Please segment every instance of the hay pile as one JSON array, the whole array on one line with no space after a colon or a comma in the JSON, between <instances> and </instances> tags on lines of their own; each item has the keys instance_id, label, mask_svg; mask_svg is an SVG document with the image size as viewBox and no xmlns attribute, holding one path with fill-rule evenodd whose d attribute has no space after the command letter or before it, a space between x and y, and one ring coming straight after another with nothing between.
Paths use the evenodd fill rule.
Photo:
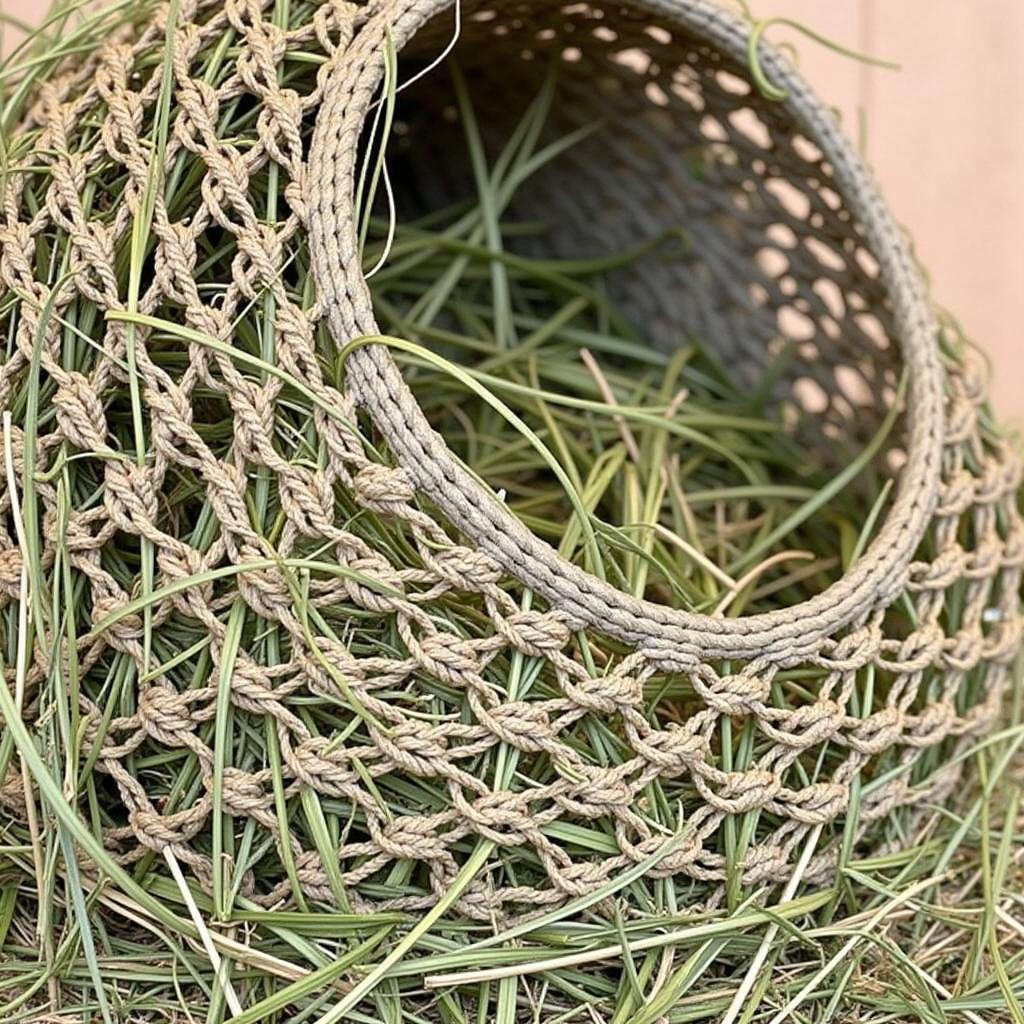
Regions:
<instances>
[{"instance_id":1,"label":"hay pile","mask_svg":"<svg viewBox=\"0 0 1024 1024\"><path fill-rule=\"evenodd\" d=\"M787 825L785 804L732 807L727 781L778 755L735 694L684 671L651 672L617 705L600 684L629 674L633 652L596 631L557 633L566 655L544 647L553 629L542 598L496 573L413 491L397 500L392 453L346 395L345 357L320 319L304 233L303 158L332 51L362 22L349 4L280 3L176 4L151 28L147 4L123 3L80 18L61 12L4 66L3 403L5 456L0 769L0 1017L5 1021L333 1021L653 1024L697 1020L1019 1021L1024 978L1014 764L1023 734L1017 674L1003 730L983 739L1009 669L984 663L948 697L929 681L902 712L944 698L965 735L853 762L844 742L798 745L825 690L838 685L851 721L895 707L902 670L805 662L775 673L758 706L803 718L785 768L790 792L845 781L846 811ZM720 618L795 606L842 578L885 520L902 454L905 377L889 351L877 352L877 389L825 395L805 338L782 336L761 364L739 364L714 337L656 322L632 298L643 283L690 271L709 241L693 224L670 221L608 254L564 254L555 223L539 218L532 186L565 159L587 161L613 124L559 124L560 74L545 68L498 122L466 48L410 88L388 40L376 126L362 137L359 237L378 323L433 427L518 518L569 560L630 595ZM990 638L1016 613L1018 569L1009 559L944 591L948 622L976 615L982 585ZM636 771L635 735L681 735L707 715L707 776ZM967 371L951 385L950 408L980 420L979 465L1005 451ZM728 172L736 152L711 144L688 151L686 172L700 185ZM995 531L1010 547L1014 482L992 481ZM905 597L886 614L887 635L913 636L921 606ZM944 323L942 343L951 366L970 358L954 324ZM860 319L889 316L868 285ZM89 58L108 37L138 41ZM421 124L448 126L434 142L416 133ZM968 765L960 800L941 802Z\"/></svg>"}]
</instances>

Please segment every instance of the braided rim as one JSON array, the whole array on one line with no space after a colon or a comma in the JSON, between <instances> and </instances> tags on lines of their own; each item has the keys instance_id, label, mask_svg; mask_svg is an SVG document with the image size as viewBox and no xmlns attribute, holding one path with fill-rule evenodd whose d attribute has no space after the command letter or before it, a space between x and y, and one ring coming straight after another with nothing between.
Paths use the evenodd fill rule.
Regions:
<instances>
[{"instance_id":1,"label":"braided rim","mask_svg":"<svg viewBox=\"0 0 1024 1024\"><path fill-rule=\"evenodd\" d=\"M846 207L861 224L894 308L895 332L909 376L907 461L901 471L895 500L874 540L846 575L817 596L792 607L740 618L717 618L673 609L630 596L559 557L551 546L531 533L504 505L461 466L440 435L430 427L385 344L371 344L353 349L345 365L353 400L366 409L416 487L436 504L455 526L514 577L549 601L576 628L589 626L669 663L692 664L697 660L758 658L785 665L815 655L824 641L851 622L895 599L904 585L907 568L928 525L939 495L944 375L938 356L936 326L920 273L871 176L840 131L834 117L772 45L760 41L759 57L769 79L787 91L785 102L799 129L816 144L831 165ZM309 157L308 218L311 264L321 306L337 344L379 333L361 266L354 222L355 164L359 135L382 78L385 34L389 28L399 50L425 22L449 9L453 0L380 0L350 46L336 56L317 118ZM708 0L633 0L634 5L706 42L745 65L751 25Z\"/></svg>"}]
</instances>

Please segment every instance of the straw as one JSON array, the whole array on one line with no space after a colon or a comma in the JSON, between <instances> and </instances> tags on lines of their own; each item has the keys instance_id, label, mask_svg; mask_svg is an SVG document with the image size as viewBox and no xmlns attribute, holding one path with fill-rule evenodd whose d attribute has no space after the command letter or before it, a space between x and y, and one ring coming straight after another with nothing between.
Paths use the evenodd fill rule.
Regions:
<instances>
[{"instance_id":1,"label":"straw","mask_svg":"<svg viewBox=\"0 0 1024 1024\"><path fill-rule=\"evenodd\" d=\"M654 780L633 809L666 845L613 874L594 892L487 920L464 913L465 894L547 877L532 845L500 845L470 833L453 846L460 870L442 894L423 865L406 858L363 872L371 854L343 866L332 854L365 826L365 812L343 791L322 791L288 769L290 732L247 710L240 664L248 657L313 744L354 749L393 736L379 704L395 701L422 727L475 721L471 694L431 678L381 679L376 690L356 686L333 655L344 646L364 660L402 658L406 636L346 596L355 587L391 598L407 593L311 544L280 554L283 517L274 474L255 473L245 498L261 552L243 570L280 579L324 687L294 690L283 631L245 605L236 563L165 582L145 538L116 534L103 549L103 566L131 599L97 616L71 559L70 510L102 507L105 458L145 467L155 459L138 368L139 344L173 376L199 351L254 386L279 385L269 428L277 450L312 473L327 457L317 423L344 425L373 466L387 461L386 444L279 358L273 296L260 292L242 305L229 344L183 324L176 308L143 308L157 203L186 210L198 184L187 156L162 177L154 170L119 261L126 307L107 311L84 297L59 318L61 366L88 376L101 359L100 332L113 323L128 332L122 374L107 389L110 453L46 449L55 413L39 340L4 413L4 473L18 558L18 596L0 611L0 1021L63 1021L515 1024L811 1021L1020 1023L1024 984L1024 898L1020 893L1022 690L1017 662L1003 729L986 739L920 750L909 780L924 789L955 764L971 768L956 804L860 820L860 801L904 768L891 756L854 781L845 821L812 828L785 886L745 885L736 867L772 824L755 812L732 817L716 842L730 876L725 884L662 870L703 824L687 777ZM682 223L615 253L566 260L543 255L550 226L520 214L516 200L549 165L610 126L592 123L560 135L548 123L558 81L552 72L508 138L493 140L475 109L472 81L448 59L464 25L458 5L431 62L406 75L389 41L375 140L363 140L360 241L381 334L352 344L388 344L430 420L458 456L523 523L575 563L633 595L694 612L736 617L793 605L819 593L851 568L884 520L894 490L886 456L903 440L903 382L886 405L863 411L871 429L835 434L792 386L787 354L765 369L762 388L741 384L709 338L692 338L676 353L652 346L622 276L681 261L699 245ZM166 816L188 810L209 790L210 826L182 848L136 849L121 793L103 770L101 751L144 687L161 678L185 696L213 687L213 715L195 724L214 761L147 741L122 763ZM428 73L430 87L451 88L470 185L436 209L412 207L388 143L409 84ZM146 20L151 6L131 0L94 12L85 4L59 6L2 68L5 177L33 157L8 142L32 94L66 58L87 55L121 26ZM179 471L160 495L159 526L204 551L217 542L216 515L198 475ZM363 791L389 816L450 807L457 784L409 773L383 776L359 762ZM336 516L352 536L417 579L423 565L408 531L339 493ZM502 744L464 762L493 792L526 792L572 770ZM487 664L488 684L507 701L550 697L559 686L542 659L514 650ZM577 817L542 826L545 838L580 861L617 856L621 841L605 820ZM643 713L662 729L690 721L703 707L690 680L670 673L645 682ZM630 750L621 733L598 714L567 721L562 734L592 765L621 766ZM147 57L163 84L145 136L154 155L174 144L172 32ZM231 405L211 386L198 392L193 422L220 459L232 461ZM416 594L431 623L453 636L473 636L487 620L479 604ZM712 755L725 771L755 763L764 743L740 722L724 721ZM778 710L802 706L828 675L817 665L781 670L768 700ZM233 816L226 784L233 770L263 772L269 797L261 818ZM289 86L307 95L326 57L310 32L281 68ZM575 655L593 676L615 669L629 652L589 632L574 637ZM890 681L870 667L857 671L848 713L865 717L882 705ZM284 270L289 296L308 310L314 301L306 250L297 238ZM212 232L200 259L204 289L230 279L234 249ZM108 159L89 172L89 188L113 210L124 201L124 170ZM286 206L276 170L253 179L254 207L273 226ZM833 743L796 760L792 770L807 783L826 778L846 754ZM210 628L172 604L199 587L216 596L217 670ZM223 82L242 43L228 28L200 69L208 83ZM44 232L49 286L65 281L71 246L66 231ZM141 623L142 671L125 652L99 646L113 629ZM252 111L241 101L220 109L222 137L252 138ZM309 6L277 0L267 16L280 29L310 23ZM323 337L319 369L343 387L346 357ZM37 490L52 486L60 514L44 523ZM837 852L837 875L823 882L813 867L825 851ZM0 298L6 330L31 295ZM542 607L538 596L504 582L520 610ZM963 679L963 706L983 703L982 680ZM28 204L46 206L45 175L30 176ZM973 598L964 580L944 597L952 613ZM963 340L949 322L942 337L952 359ZM324 886L312 888L313 861L324 865ZM43 535L55 538L52 559L39 554ZM896 606L892 614L911 630L912 611Z\"/></svg>"}]
</instances>

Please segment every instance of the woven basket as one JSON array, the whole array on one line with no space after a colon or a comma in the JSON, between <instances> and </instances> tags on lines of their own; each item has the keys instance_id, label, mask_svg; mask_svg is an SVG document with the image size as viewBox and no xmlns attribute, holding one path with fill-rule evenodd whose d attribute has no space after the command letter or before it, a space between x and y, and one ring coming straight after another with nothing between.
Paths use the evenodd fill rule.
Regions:
<instances>
[{"instance_id":1,"label":"woven basket","mask_svg":"<svg viewBox=\"0 0 1024 1024\"><path fill-rule=\"evenodd\" d=\"M425 908L446 892L477 836L494 844L488 868L463 891L452 912L483 920L520 914L593 891L624 868L667 849L653 873L692 879L709 902L732 871L748 886L786 880L805 835L824 830L805 880L824 880L835 867L853 784L860 787L855 839L897 808L941 800L959 779L959 751L994 722L1020 636L1018 601L1023 550L1017 457L979 418L984 391L975 357L944 344L905 240L831 114L778 52L761 42L759 64L787 99L773 103L749 83L747 22L709 1L463 3L459 55L490 132L510 131L509 95L532 95L554 54L562 64L551 130L565 131L602 116L613 128L565 154L524 190L520 213L554 223L545 251L574 256L615 251L668 223L684 223L695 243L682 263L641 262L613 285L655 344L671 348L685 332L708 338L743 379L756 380L786 339L799 339L799 363L781 389L817 388L821 433L869 434L893 399L901 365L909 370L904 458L894 499L867 550L845 576L806 604L736 619L689 614L629 596L561 559L462 467L427 422L385 345L354 347L336 387L322 369L333 348L377 331L359 257L352 196L363 128L378 93L389 32L408 67L431 60L453 33L449 0L400 0L312 7L306 25L281 31L258 0L185 1L178 15L166 174L193 176L189 208L153 206L154 251L136 308L221 343L187 342L126 322L125 255L149 174L166 10L43 85L11 150L0 218L0 276L9 353L0 370L0 405L25 427L24 380L38 371L43 395L34 450L43 565L65 551L92 622L79 623L85 761L117 785L103 839L125 865L167 847L208 884L215 783L225 813L252 825L241 889L266 906L290 900L292 876L312 899L333 901L333 867L283 829L269 767L246 759L243 729L271 730L279 743L286 814L307 786L343 807L353 823L336 847L340 874L355 907ZM439 200L455 195L465 170L446 159L444 99L427 78L407 92L406 182ZM176 621L200 621L210 641L154 675L135 606L142 578L110 563L111 544L147 540L156 558L153 627L173 639ZM309 600L338 623L386 620L391 641L375 650L347 643L344 628L312 634L273 559L315 551L326 568L312 571ZM276 376L264 378L229 351L262 295L273 296ZM108 398L136 366L152 458L140 468L111 442L128 411ZM274 407L286 397L313 405L319 450L313 460L273 437ZM695 704L683 724L664 725L645 711L644 691L665 676L685 679ZM588 718L618 736L629 755L612 769L566 742L562 733ZM718 737L724 720L755 722L755 762L731 772L718 763ZM680 839L654 830L643 808L655 785L670 786L689 826ZM266 485L282 519L273 554L250 523L247 496ZM513 653L543 662L543 684L512 700L501 683ZM205 501L207 533L165 514L163 496L189 486ZM728 816L754 814L752 839L742 864L726 864L720 836ZM212 454L203 406L213 399L230 408L231 460ZM238 725L220 769L211 738L224 676ZM3 532L0 583L7 601L17 600L22 560L13 533ZM300 712L304 699L339 702L337 736L314 734ZM479 767L501 744L520 758L517 780L499 790ZM273 219L249 200L252 183L272 165L279 177L280 209ZM180 790L155 792L143 764L166 755L183 766ZM372 549L345 528L353 514L374 514L394 541ZM97 486L68 504L55 468L69 457ZM189 71L224 41L233 68L211 84ZM427 725L408 710L416 691L451 706L449 720ZM814 684L779 708L772 687L799 669L813 669ZM235 101L251 105L250 131L219 137L220 115ZM397 863L413 863L421 891L389 895L385 881ZM273 626L281 643L273 663L236 639ZM609 839L599 850L573 842L571 822L600 823ZM212 279L204 255L211 243L234 254L230 279ZM73 240L72 265L52 268L46 239L59 232ZM442 627L431 609L454 601L467 610L459 636ZM83 337L96 347L89 372L67 370L67 351ZM850 703L864 674L875 673L875 708L860 716ZM443 780L449 803L430 807L419 797L419 778ZM587 670L572 634L583 629L606 672ZM949 768L922 774L921 753L943 743ZM28 701L50 667L40 642L28 681ZM317 300L295 295L294 267L309 267ZM560 766L555 782L521 783L539 761ZM382 442L371 450L353 426L362 416ZM15 467L25 473L25 432L14 429ZM691 153L713 154L697 176L686 165ZM354 720L352 698L384 729ZM966 580L966 601L946 602L946 591ZM323 54L319 64L289 58L298 50Z\"/></svg>"}]
</instances>

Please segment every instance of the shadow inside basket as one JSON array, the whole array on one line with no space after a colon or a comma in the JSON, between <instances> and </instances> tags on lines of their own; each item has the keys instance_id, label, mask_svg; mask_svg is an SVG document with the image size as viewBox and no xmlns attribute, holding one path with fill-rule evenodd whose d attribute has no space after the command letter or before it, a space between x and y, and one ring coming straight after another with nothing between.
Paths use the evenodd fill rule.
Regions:
<instances>
[{"instance_id":1,"label":"shadow inside basket","mask_svg":"<svg viewBox=\"0 0 1024 1024\"><path fill-rule=\"evenodd\" d=\"M533 531L566 558L621 590L675 608L709 614L738 615L794 606L840 580L885 519L894 479L905 459L901 376L886 294L877 267L820 151L798 130L784 106L763 98L738 69L687 35L616 10L613 30L600 6L578 5L507 20L480 6L468 14L452 58L397 95L386 149L394 217L379 187L363 248L375 313L384 333L420 342L436 359L394 352L421 407L455 454ZM451 22L444 16L424 27L402 52L400 80L413 78L441 48ZM370 179L382 136L379 123L365 141Z\"/></svg>"}]
</instances>

